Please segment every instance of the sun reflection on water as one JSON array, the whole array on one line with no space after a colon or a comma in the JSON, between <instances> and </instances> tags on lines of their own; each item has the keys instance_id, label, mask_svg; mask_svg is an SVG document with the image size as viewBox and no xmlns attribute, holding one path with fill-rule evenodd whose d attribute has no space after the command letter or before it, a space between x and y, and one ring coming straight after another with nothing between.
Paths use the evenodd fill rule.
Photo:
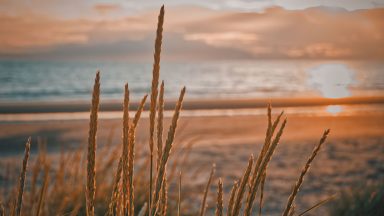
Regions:
<instances>
[{"instance_id":1,"label":"sun reflection on water","mask_svg":"<svg viewBox=\"0 0 384 216\"><path fill-rule=\"evenodd\" d=\"M343 111L343 110L342 106L338 105L330 105L326 107L326 111L331 114L333 115L337 115L339 113Z\"/></svg>"},{"instance_id":2,"label":"sun reflection on water","mask_svg":"<svg viewBox=\"0 0 384 216\"><path fill-rule=\"evenodd\" d=\"M308 82L310 86L319 91L324 98L339 98L351 96L351 93L349 89L350 85L355 83L354 75L354 71L344 64L338 64L335 63L331 64L322 64L313 68L311 68L308 72L310 76Z\"/></svg>"}]
</instances>

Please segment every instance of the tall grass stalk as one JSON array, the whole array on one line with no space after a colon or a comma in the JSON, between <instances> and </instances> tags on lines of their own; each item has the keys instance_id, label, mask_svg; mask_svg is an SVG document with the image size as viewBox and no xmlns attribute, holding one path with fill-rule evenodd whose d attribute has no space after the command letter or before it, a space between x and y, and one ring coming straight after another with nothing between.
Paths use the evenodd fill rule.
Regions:
<instances>
[{"instance_id":1,"label":"tall grass stalk","mask_svg":"<svg viewBox=\"0 0 384 216\"><path fill-rule=\"evenodd\" d=\"M316 156L320 149L322 145L325 141L330 131L328 128L327 130L325 130L318 144L314 149L311 155L308 159L305 165L302 170L300 175L292 191L290 196L289 196L287 204L285 209L282 215L284 216L288 216L292 207L292 205L299 190L303 182L304 177L305 175L308 171L312 162Z\"/></svg>"},{"instance_id":2,"label":"tall grass stalk","mask_svg":"<svg viewBox=\"0 0 384 216\"><path fill-rule=\"evenodd\" d=\"M121 177L122 171L122 156L120 156L118 163L118 165L114 179L112 187L112 194L110 200L110 202L108 208L108 214L109 216L116 215L117 208L116 204L117 205L119 190L119 185Z\"/></svg>"},{"instance_id":3,"label":"tall grass stalk","mask_svg":"<svg viewBox=\"0 0 384 216\"><path fill-rule=\"evenodd\" d=\"M293 205L288 214L288 216L294 216L295 212L295 210L296 210L294 205Z\"/></svg>"},{"instance_id":4,"label":"tall grass stalk","mask_svg":"<svg viewBox=\"0 0 384 216\"><path fill-rule=\"evenodd\" d=\"M218 190L217 197L217 201L216 205L217 203L215 214L215 216L222 216L223 214L223 184L221 178L220 178L218 182Z\"/></svg>"},{"instance_id":5,"label":"tall grass stalk","mask_svg":"<svg viewBox=\"0 0 384 216\"><path fill-rule=\"evenodd\" d=\"M150 116L150 131L149 136L150 158L150 171L149 204L148 202L149 209L153 209L152 206L152 199L151 192L152 194L153 174L153 152L154 138L154 134L156 114L156 109L158 90L158 85L160 73L160 58L162 41L162 37L164 17L164 5L160 8L160 13L158 17L158 22L156 34L155 45L154 57L153 70L153 74L151 90Z\"/></svg>"},{"instance_id":6,"label":"tall grass stalk","mask_svg":"<svg viewBox=\"0 0 384 216\"><path fill-rule=\"evenodd\" d=\"M129 210L129 215L133 216L134 214L134 188L133 184L134 184L133 180L134 170L134 160L135 154L134 150L135 144L135 138L136 128L141 116L142 110L143 112L144 106L147 98L146 94L141 101L139 108L138 108L129 131L129 158L128 162L129 188L128 193L129 191L129 204L128 202Z\"/></svg>"},{"instance_id":7,"label":"tall grass stalk","mask_svg":"<svg viewBox=\"0 0 384 216\"><path fill-rule=\"evenodd\" d=\"M283 112L280 113L280 114L272 124L271 110L271 106L269 103L268 108L268 125L264 142L264 144L257 158L256 164L255 164L251 180L250 182L251 188L255 186L253 185L256 184L256 179L259 174L260 168L261 163L264 157L270 146L272 138L274 134L276 128L279 123L281 118L283 114ZM247 198L247 202L246 211L249 215L252 210L251 206L252 207L256 194L257 193L251 193L254 191L250 190L248 192Z\"/></svg>"},{"instance_id":8,"label":"tall grass stalk","mask_svg":"<svg viewBox=\"0 0 384 216\"><path fill-rule=\"evenodd\" d=\"M230 198L228 202L227 216L230 216L232 213L235 200L235 198L239 184L237 181L235 181L231 190L230 194Z\"/></svg>"},{"instance_id":9,"label":"tall grass stalk","mask_svg":"<svg viewBox=\"0 0 384 216\"><path fill-rule=\"evenodd\" d=\"M250 174L252 169L253 161L253 155L251 155L250 159L249 157L248 165L241 179L234 203L233 210L231 215L234 216L240 215L239 214L241 208L241 204L246 188Z\"/></svg>"},{"instance_id":10,"label":"tall grass stalk","mask_svg":"<svg viewBox=\"0 0 384 216\"><path fill-rule=\"evenodd\" d=\"M124 92L123 113L123 132L122 138L123 148L121 158L122 156L122 164L123 182L122 186L123 190L123 203L124 215L128 215L129 210L129 196L128 198L129 190L129 170L128 166L129 156L129 93L128 84L125 84Z\"/></svg>"},{"instance_id":11,"label":"tall grass stalk","mask_svg":"<svg viewBox=\"0 0 384 216\"><path fill-rule=\"evenodd\" d=\"M93 91L90 117L89 130L88 143L87 166L87 172L86 195L86 212L87 216L94 216L95 212L95 203L96 181L96 169L95 165L96 149L96 139L97 129L98 111L99 107L100 85L100 72L96 72L96 76Z\"/></svg>"},{"instance_id":12,"label":"tall grass stalk","mask_svg":"<svg viewBox=\"0 0 384 216\"><path fill-rule=\"evenodd\" d=\"M167 183L168 181L167 174L165 171L164 177L162 189L161 193L161 197L160 210L161 210L160 215L165 216L167 215L168 197L168 187Z\"/></svg>"},{"instance_id":13,"label":"tall grass stalk","mask_svg":"<svg viewBox=\"0 0 384 216\"><path fill-rule=\"evenodd\" d=\"M181 214L181 191L182 185L181 187L182 181L182 173L180 170L179 177L178 192L178 196L177 211L177 215L180 216Z\"/></svg>"},{"instance_id":14,"label":"tall grass stalk","mask_svg":"<svg viewBox=\"0 0 384 216\"><path fill-rule=\"evenodd\" d=\"M47 188L49 179L49 169L50 169L48 164L46 164L44 170L44 176L42 185L39 196L38 204L36 212L36 216L40 216L41 212L43 208L43 203L44 201Z\"/></svg>"},{"instance_id":15,"label":"tall grass stalk","mask_svg":"<svg viewBox=\"0 0 384 216\"><path fill-rule=\"evenodd\" d=\"M259 216L263 215L262 214L263 201L264 193L264 188L266 177L266 172L264 172L263 176L262 176L260 192L259 208Z\"/></svg>"},{"instance_id":16,"label":"tall grass stalk","mask_svg":"<svg viewBox=\"0 0 384 216\"><path fill-rule=\"evenodd\" d=\"M206 207L207 209L206 201L209 190L213 177L213 176L215 172L215 164L213 164L208 181L205 188L203 195L202 204L201 203L200 213L199 215L201 216L205 215Z\"/></svg>"},{"instance_id":17,"label":"tall grass stalk","mask_svg":"<svg viewBox=\"0 0 384 216\"><path fill-rule=\"evenodd\" d=\"M160 160L159 172L157 172L155 188L152 199L154 203L153 204L151 208L150 215L155 215L157 210L159 199L159 194L162 187L162 185L166 168L166 164L167 164L172 147L176 131L183 100L185 94L186 88L184 87L181 91L178 101L175 108L174 114L172 118L172 120L168 133L163 152L161 162Z\"/></svg>"},{"instance_id":18,"label":"tall grass stalk","mask_svg":"<svg viewBox=\"0 0 384 216\"><path fill-rule=\"evenodd\" d=\"M318 208L318 207L323 205L328 202L332 200L336 197L336 193L335 195L333 195L323 200L322 200L309 208L297 215L298 216L302 216L314 209Z\"/></svg>"},{"instance_id":19,"label":"tall grass stalk","mask_svg":"<svg viewBox=\"0 0 384 216\"><path fill-rule=\"evenodd\" d=\"M40 150L41 144L41 138L38 138L39 154L32 168L31 188L30 190L29 201L30 208L33 209L34 207L36 195L36 192L37 180L40 172L41 166L44 162L42 161L41 152L41 148Z\"/></svg>"},{"instance_id":20,"label":"tall grass stalk","mask_svg":"<svg viewBox=\"0 0 384 216\"><path fill-rule=\"evenodd\" d=\"M255 199L258 188L262 178L263 173L264 173L269 162L274 152L274 151L278 144L282 135L287 122L286 118L281 125L279 130L274 139L268 148L257 171L257 174L255 178L251 184L249 198L248 198L246 203L246 207L244 211L244 216L250 216L251 214L254 199ZM282 114L281 114L275 122L277 126L279 118ZM274 133L272 132L271 131L270 135ZM272 125L272 131L273 129L274 125L273 127Z\"/></svg>"},{"instance_id":21,"label":"tall grass stalk","mask_svg":"<svg viewBox=\"0 0 384 216\"><path fill-rule=\"evenodd\" d=\"M157 131L157 172L158 170L161 158L163 146L163 125L164 99L164 82L163 80L160 86L159 100L158 107L158 112Z\"/></svg>"},{"instance_id":22,"label":"tall grass stalk","mask_svg":"<svg viewBox=\"0 0 384 216\"><path fill-rule=\"evenodd\" d=\"M15 208L15 212L16 216L20 216L21 214L22 209L23 193L24 195L25 182L27 167L30 153L31 137L29 137L26 143L25 147L24 160L23 158L22 170L20 174L18 188L18 192Z\"/></svg>"},{"instance_id":23,"label":"tall grass stalk","mask_svg":"<svg viewBox=\"0 0 384 216\"><path fill-rule=\"evenodd\" d=\"M272 106L268 105L268 126L266 132L266 134L263 147L259 154L257 158L256 165L255 165L251 181L251 183L252 185L255 181L258 174L261 163L264 157L270 146L272 138L277 127L283 114L283 112L280 113L280 114L272 124L271 119L271 107Z\"/></svg>"}]
</instances>

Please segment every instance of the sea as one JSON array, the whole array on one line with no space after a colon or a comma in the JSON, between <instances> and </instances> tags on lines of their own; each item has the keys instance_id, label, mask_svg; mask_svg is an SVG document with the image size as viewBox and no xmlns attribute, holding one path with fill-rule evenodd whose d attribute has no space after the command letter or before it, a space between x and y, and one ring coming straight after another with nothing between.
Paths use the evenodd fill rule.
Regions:
<instances>
[{"instance_id":1,"label":"sea","mask_svg":"<svg viewBox=\"0 0 384 216\"><path fill-rule=\"evenodd\" d=\"M252 61L220 61L198 62L161 62L160 79L165 81L165 97L169 99L176 99L182 86L187 86L187 98L198 99L253 98L274 98L317 97L335 98L359 96L371 96L384 95L384 62L376 61L352 61L342 60L338 61L310 60L256 60ZM150 92L152 73L152 63L116 61L74 61L0 60L0 103L9 102L90 100L92 87L96 71L101 71L101 100L122 100L124 84L128 83L132 99L138 99Z\"/></svg>"}]
</instances>

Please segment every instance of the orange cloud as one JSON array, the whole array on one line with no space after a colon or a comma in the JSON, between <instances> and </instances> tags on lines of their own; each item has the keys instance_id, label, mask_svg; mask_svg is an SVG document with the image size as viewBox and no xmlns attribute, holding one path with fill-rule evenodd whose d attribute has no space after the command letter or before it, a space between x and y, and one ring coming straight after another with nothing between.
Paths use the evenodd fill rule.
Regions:
<instances>
[{"instance_id":1,"label":"orange cloud","mask_svg":"<svg viewBox=\"0 0 384 216\"><path fill-rule=\"evenodd\" d=\"M288 57L297 58L307 57L314 58L344 58L352 56L353 53L352 53L351 49L339 48L335 47L333 44L329 43L313 43L315 44L310 44L305 47L301 48L292 48L285 51Z\"/></svg>"},{"instance_id":2,"label":"orange cloud","mask_svg":"<svg viewBox=\"0 0 384 216\"><path fill-rule=\"evenodd\" d=\"M362 10L350 12L345 10L320 7L294 11L290 11L278 7L274 7L262 13L223 13L219 16L207 20L186 24L185 30L201 37L193 37L193 39L199 40L208 44L220 44L221 46L241 48L244 51L251 53L256 57L273 58L367 58L384 59L384 50L377 47L384 47L384 25L382 21L384 18L384 9L380 9ZM223 40L223 34L235 32L239 35L232 40ZM248 40L253 37L256 40Z\"/></svg>"},{"instance_id":3,"label":"orange cloud","mask_svg":"<svg viewBox=\"0 0 384 216\"><path fill-rule=\"evenodd\" d=\"M250 44L256 41L257 40L257 36L255 34L251 34L239 32L222 32L220 33L203 33L191 34L185 35L185 39L188 40L200 40L210 45L219 46L231 46L229 45L235 43Z\"/></svg>"},{"instance_id":4,"label":"orange cloud","mask_svg":"<svg viewBox=\"0 0 384 216\"><path fill-rule=\"evenodd\" d=\"M116 11L121 9L121 6L117 4L97 4L95 5L94 5L93 9L97 11L99 13L103 15L105 15Z\"/></svg>"},{"instance_id":5,"label":"orange cloud","mask_svg":"<svg viewBox=\"0 0 384 216\"><path fill-rule=\"evenodd\" d=\"M0 52L7 53L14 53L23 52L30 49L41 47L48 47L66 44L82 44L87 43L89 35L85 34L92 28L93 24L87 21L82 20L70 21L56 20L43 17L22 17L0 16L0 28L3 32L0 33Z\"/></svg>"}]
</instances>

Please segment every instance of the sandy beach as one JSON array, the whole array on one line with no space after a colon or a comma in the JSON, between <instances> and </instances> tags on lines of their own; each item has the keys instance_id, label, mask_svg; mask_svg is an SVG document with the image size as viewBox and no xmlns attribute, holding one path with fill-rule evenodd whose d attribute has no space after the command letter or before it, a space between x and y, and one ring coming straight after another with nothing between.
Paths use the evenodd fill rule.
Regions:
<instances>
[{"instance_id":1,"label":"sandy beach","mask_svg":"<svg viewBox=\"0 0 384 216\"><path fill-rule=\"evenodd\" d=\"M324 129L331 128L331 134L320 154L315 160L296 201L298 211L302 211L319 201L338 192L342 189L369 182L378 182L384 180L384 149L383 128L384 112L377 111L373 112L363 111L356 113L348 112L348 105L344 111L338 114L324 113L287 113L288 124L268 170L265 194L266 198L264 211L272 215L278 215L285 204L285 200L280 197L288 197L291 189L307 157L311 152L313 147L318 141ZM260 114L244 115L229 115L225 113L221 115L211 116L182 116L172 157L185 153L185 149L189 149L189 156L187 162L183 163L184 178L195 179L186 183L184 191L188 196L185 202L190 205L199 206L198 200L208 176L211 165L216 163L215 183L220 176L224 182L224 191L228 194L233 181L237 179L243 171L250 155L257 156L263 142L267 121L265 109L261 109ZM85 145L88 131L88 121L84 119L73 120L59 120L0 122L0 150L3 160L22 156L25 140L32 135L32 152L35 153L37 148L36 142L38 137L46 138L48 151L52 153L58 152L63 147L68 150L73 149L81 145ZM98 143L100 150L108 142L118 146L121 142L121 119L101 119L99 123ZM142 147L147 151L148 117L146 112L138 127L137 139L138 145ZM209 206L213 212L216 184L212 184ZM326 206L315 211L314 214L325 214ZM275 115L285 108L274 108ZM165 124L169 125L169 118L165 118ZM228 199L227 195L224 200Z\"/></svg>"}]
</instances>

